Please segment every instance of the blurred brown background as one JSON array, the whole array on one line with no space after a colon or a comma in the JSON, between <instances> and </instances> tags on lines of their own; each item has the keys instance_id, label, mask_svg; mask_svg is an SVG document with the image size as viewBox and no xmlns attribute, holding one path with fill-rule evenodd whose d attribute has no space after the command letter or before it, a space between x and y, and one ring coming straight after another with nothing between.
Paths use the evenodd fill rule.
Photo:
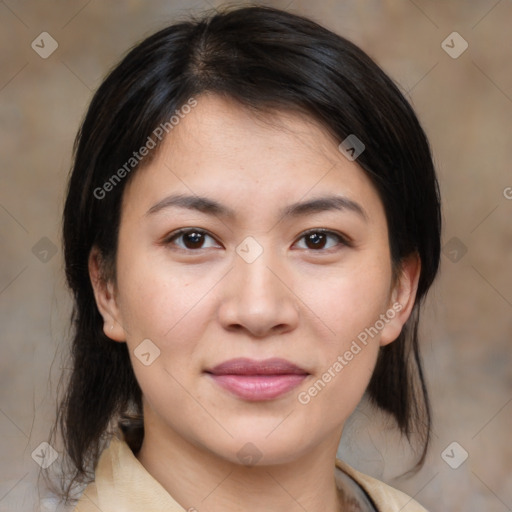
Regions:
<instances>
[{"instance_id":1,"label":"blurred brown background","mask_svg":"<svg viewBox=\"0 0 512 512\"><path fill-rule=\"evenodd\" d=\"M416 0L376 1L287 0L264 3L309 16L364 48L398 83L418 113L431 142L441 185L445 221L441 275L431 294L423 324L423 349L435 416L433 444L425 467L412 478L399 477L413 461L404 443L363 405L354 415L340 445L340 456L356 467L401 488L431 511L499 512L512 510L512 271L512 133L512 4L511 0L441 1ZM0 391L0 511L55 510L50 503L39 504L34 492L39 467L34 460L47 437L54 411L54 396L62 359L55 352L66 348L70 300L64 284L60 246L60 218L73 140L87 104L107 71L135 42L180 17L222 4L213 0L144 2L139 0L33 2L10 0L0 2L0 117L1 129L0 152L0 320L1 324Z\"/></svg>"}]
</instances>

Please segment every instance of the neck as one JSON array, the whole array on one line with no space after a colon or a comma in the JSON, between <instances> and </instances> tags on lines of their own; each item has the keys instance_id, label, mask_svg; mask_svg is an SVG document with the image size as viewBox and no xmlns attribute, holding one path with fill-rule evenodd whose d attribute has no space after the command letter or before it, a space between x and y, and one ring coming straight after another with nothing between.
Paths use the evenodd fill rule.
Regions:
<instances>
[{"instance_id":1,"label":"neck","mask_svg":"<svg viewBox=\"0 0 512 512\"><path fill-rule=\"evenodd\" d=\"M286 463L263 466L245 466L222 458L202 447L195 446L168 428L163 433L153 424L147 426L141 449L136 456L149 473L162 485L170 495L188 511L227 512L237 511L270 512L286 510L290 512L338 512L346 509L342 496L337 489L334 474L334 465L339 436L334 435L323 446L319 446L312 452Z\"/></svg>"}]
</instances>

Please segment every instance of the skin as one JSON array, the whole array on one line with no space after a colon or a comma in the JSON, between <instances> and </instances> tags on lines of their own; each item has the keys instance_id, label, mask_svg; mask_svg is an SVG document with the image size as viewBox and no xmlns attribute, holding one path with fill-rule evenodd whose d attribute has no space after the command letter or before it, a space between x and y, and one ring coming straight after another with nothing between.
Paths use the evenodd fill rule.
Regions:
<instances>
[{"instance_id":1,"label":"skin","mask_svg":"<svg viewBox=\"0 0 512 512\"><path fill-rule=\"evenodd\" d=\"M165 139L156 158L134 175L124 191L116 266L116 282L102 278L99 251L93 250L89 258L91 279L107 336L116 342L127 343L136 377L143 392L145 438L137 459L185 509L193 507L201 511L332 511L344 509L334 481L334 462L344 423L361 399L374 369L379 347L395 341L413 306L421 264L414 255L404 261L397 280L392 273L385 212L374 186L359 165L346 159L337 148L339 142L313 120L283 111L257 119L233 101L210 95L201 95L196 106ZM310 373L300 386L273 400L246 401L219 387L203 370L237 356L260 360L276 356L295 363ZM298 402L298 393L308 390L349 347L354 339L398 302L402 308L354 358L306 405ZM342 195L361 206L364 216L350 209L310 212L298 217L281 217L278 211L286 205L333 194ZM206 196L234 210L233 218L175 207L165 207L148 214L148 210L168 196L177 193ZM237 246L250 235L264 251L251 264L238 255ZM147 338L159 348L161 354L146 367L133 352ZM304 231L323 227L352 241L347 245L331 234L318 246L307 242ZM181 228L201 228L209 233L198 243L184 235L169 242L171 233ZM237 454L248 441L256 448L255 465L246 467Z\"/></svg>"}]
</instances>

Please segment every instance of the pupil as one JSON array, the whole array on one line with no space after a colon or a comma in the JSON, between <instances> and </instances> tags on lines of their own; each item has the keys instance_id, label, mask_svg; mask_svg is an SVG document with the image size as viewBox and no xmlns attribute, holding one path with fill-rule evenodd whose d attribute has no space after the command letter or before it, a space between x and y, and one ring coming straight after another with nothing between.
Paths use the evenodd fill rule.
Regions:
<instances>
[{"instance_id":1,"label":"pupil","mask_svg":"<svg viewBox=\"0 0 512 512\"><path fill-rule=\"evenodd\" d=\"M191 232L186 235L186 240L191 243L187 244L187 245L191 245L195 247L197 245L201 245L201 243L202 233L195 232Z\"/></svg>"},{"instance_id":2,"label":"pupil","mask_svg":"<svg viewBox=\"0 0 512 512\"><path fill-rule=\"evenodd\" d=\"M325 235L320 233L313 233L308 236L309 243L310 242L312 242L313 246L313 248L318 248L319 246L323 246L323 242L325 242Z\"/></svg>"}]
</instances>

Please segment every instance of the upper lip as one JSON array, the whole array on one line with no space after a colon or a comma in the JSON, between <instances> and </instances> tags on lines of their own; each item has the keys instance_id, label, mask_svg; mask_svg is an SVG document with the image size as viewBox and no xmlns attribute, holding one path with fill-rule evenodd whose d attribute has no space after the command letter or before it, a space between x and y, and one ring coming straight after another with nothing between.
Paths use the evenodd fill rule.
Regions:
<instances>
[{"instance_id":1,"label":"upper lip","mask_svg":"<svg viewBox=\"0 0 512 512\"><path fill-rule=\"evenodd\" d=\"M287 360L279 358L272 358L259 361L246 358L237 358L223 362L205 372L217 375L275 375L298 374L309 374L306 370Z\"/></svg>"}]
</instances>

